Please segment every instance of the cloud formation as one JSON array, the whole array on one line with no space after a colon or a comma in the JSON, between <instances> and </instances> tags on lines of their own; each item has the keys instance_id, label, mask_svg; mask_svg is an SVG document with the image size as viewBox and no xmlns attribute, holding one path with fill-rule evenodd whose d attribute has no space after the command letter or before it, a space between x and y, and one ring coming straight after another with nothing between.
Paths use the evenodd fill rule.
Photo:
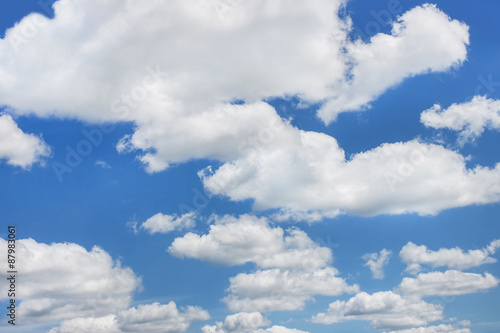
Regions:
<instances>
[{"instance_id":1,"label":"cloud formation","mask_svg":"<svg viewBox=\"0 0 500 333\"><path fill-rule=\"evenodd\" d=\"M0 113L0 160L5 160L7 164L20 167L26 169L30 168L33 164L43 162L43 158L49 156L51 151L48 145L41 138L34 135L24 133L10 115Z\"/></svg>"},{"instance_id":2,"label":"cloud formation","mask_svg":"<svg viewBox=\"0 0 500 333\"><path fill-rule=\"evenodd\" d=\"M22 277L19 281L20 299L19 311L25 323L38 323L58 320L107 314L126 309L130 305L134 291L140 286L141 281L130 268L120 266L119 262L113 261L109 254L100 248L95 247L90 251L74 243L54 243L50 245L36 242L32 239L16 240L16 253L19 258L24 258L18 264L18 270L22 272ZM0 288L5 290L7 280L1 279ZM6 240L0 239L0 246L7 248Z\"/></svg>"},{"instance_id":3,"label":"cloud formation","mask_svg":"<svg viewBox=\"0 0 500 333\"><path fill-rule=\"evenodd\" d=\"M428 303L424 301L416 299L407 299L391 291L370 294L363 292L359 293L347 301L336 301L330 304L326 312L315 315L311 320L316 323L330 324L348 321L357 320L370 321L372 330L395 330L409 328L426 325L443 318L442 309L440 305Z\"/></svg>"},{"instance_id":4,"label":"cloud formation","mask_svg":"<svg viewBox=\"0 0 500 333\"><path fill-rule=\"evenodd\" d=\"M187 213L180 216L174 215L169 215L158 213L151 217L141 224L140 228L147 231L151 234L160 233L167 233L176 230L189 229L195 226L196 222L196 214L193 212Z\"/></svg>"},{"instance_id":5,"label":"cloud formation","mask_svg":"<svg viewBox=\"0 0 500 333\"><path fill-rule=\"evenodd\" d=\"M363 265L369 267L375 279L384 279L384 274L383 267L388 264L392 252L383 248L379 253L366 253L362 258L367 262Z\"/></svg>"},{"instance_id":6,"label":"cloud formation","mask_svg":"<svg viewBox=\"0 0 500 333\"><path fill-rule=\"evenodd\" d=\"M500 130L500 100L486 98L485 96L475 96L471 101L463 103L453 104L444 110L441 105L437 104L421 113L421 121L425 126L440 129L447 129L459 132L459 142L463 144L468 141L472 141L481 136L485 129L496 130Z\"/></svg>"},{"instance_id":7,"label":"cloud formation","mask_svg":"<svg viewBox=\"0 0 500 333\"><path fill-rule=\"evenodd\" d=\"M96 333L114 333L137 332L151 332L180 333L185 332L193 321L202 321L210 319L209 314L204 310L198 307L189 306L183 311L179 311L175 303L162 304L156 303L141 305L111 315L100 317L78 318L64 321L57 327L50 330L49 333L85 333L89 332Z\"/></svg>"},{"instance_id":8,"label":"cloud formation","mask_svg":"<svg viewBox=\"0 0 500 333\"><path fill-rule=\"evenodd\" d=\"M262 327L270 325L270 321L258 312L240 312L226 317L224 322L216 322L216 324L212 326L207 325L202 328L202 333L309 333L307 332L288 328L281 326L275 326L265 329L259 329Z\"/></svg>"},{"instance_id":9,"label":"cloud formation","mask_svg":"<svg viewBox=\"0 0 500 333\"><path fill-rule=\"evenodd\" d=\"M472 250L465 252L461 249L457 247L449 249L443 248L436 251L429 250L425 245L417 245L411 242L407 243L401 250L399 254L402 261L407 264L406 271L415 274L422 270L422 265L427 265L433 268L440 267L446 267L461 270L479 266L485 264L498 262L495 258L491 257L500 246L500 240L494 240L486 247L482 249Z\"/></svg>"},{"instance_id":10,"label":"cloud formation","mask_svg":"<svg viewBox=\"0 0 500 333\"><path fill-rule=\"evenodd\" d=\"M483 274L467 273L455 270L449 270L445 272L438 272L422 273L418 274L416 278L405 277L397 289L406 296L415 296L419 297L432 296L453 296L487 291L498 286L500 280L488 273Z\"/></svg>"},{"instance_id":11,"label":"cloud formation","mask_svg":"<svg viewBox=\"0 0 500 333\"><path fill-rule=\"evenodd\" d=\"M348 285L345 280L337 276L339 271L329 265L332 260L331 250L320 246L311 240L303 231L293 228L284 231L281 227L271 227L267 219L248 215L243 215L237 218L232 216L212 217L213 222L208 233L202 236L192 233L175 239L167 251L174 256L195 258L218 264L237 265L252 262L260 269L252 273L241 273L230 279L229 294L224 300L230 310L234 312L293 310L303 308L307 301L312 301L314 295L322 295L335 296L344 293L354 293L360 289L357 285Z\"/></svg>"}]
</instances>

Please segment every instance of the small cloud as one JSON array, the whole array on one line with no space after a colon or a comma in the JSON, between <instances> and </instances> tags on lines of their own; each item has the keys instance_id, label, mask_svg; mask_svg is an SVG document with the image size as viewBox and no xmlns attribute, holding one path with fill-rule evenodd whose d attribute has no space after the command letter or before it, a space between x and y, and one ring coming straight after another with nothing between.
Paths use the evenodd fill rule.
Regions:
<instances>
[{"instance_id":1,"label":"small cloud","mask_svg":"<svg viewBox=\"0 0 500 333\"><path fill-rule=\"evenodd\" d=\"M363 265L369 267L373 274L373 278L378 279L384 279L384 274L383 267L388 264L392 252L384 249L377 253L371 253L365 254L362 258L368 261Z\"/></svg>"},{"instance_id":2,"label":"small cloud","mask_svg":"<svg viewBox=\"0 0 500 333\"><path fill-rule=\"evenodd\" d=\"M100 160L95 162L95 166L97 166L101 167L105 169L109 169L113 168L106 162L104 161L100 161Z\"/></svg>"}]
</instances>

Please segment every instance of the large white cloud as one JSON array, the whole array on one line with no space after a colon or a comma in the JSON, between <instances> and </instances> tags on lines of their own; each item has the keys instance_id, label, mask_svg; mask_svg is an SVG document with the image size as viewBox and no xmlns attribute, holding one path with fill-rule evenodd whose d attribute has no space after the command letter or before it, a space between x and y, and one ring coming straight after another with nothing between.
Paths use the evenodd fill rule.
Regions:
<instances>
[{"instance_id":1,"label":"large white cloud","mask_svg":"<svg viewBox=\"0 0 500 333\"><path fill-rule=\"evenodd\" d=\"M25 323L37 323L65 319L107 314L126 309L130 305L134 291L140 286L140 280L130 268L122 267L116 262L102 249L95 247L90 251L76 244L70 243L55 243L50 245L36 242L33 238L16 241L16 255L19 259L17 270L22 273L18 282L19 293L18 298L21 302L18 309L20 315ZM0 289L6 290L7 279L0 279ZM0 238L0 247L7 248L7 242Z\"/></svg>"},{"instance_id":2,"label":"large white cloud","mask_svg":"<svg viewBox=\"0 0 500 333\"><path fill-rule=\"evenodd\" d=\"M380 33L371 38L370 43L366 44L359 40L355 43L347 45L348 54L353 63L353 67L350 72L352 78L349 82L345 83L335 97L330 99L319 111L319 116L326 122L335 119L338 113L345 111L355 111L365 106L388 88L401 82L404 78L422 73L434 71L444 71L453 66L457 66L466 59L469 40L468 27L464 24L450 18L434 6L428 4L413 9L402 15L392 27L392 35Z\"/></svg>"},{"instance_id":3,"label":"large white cloud","mask_svg":"<svg viewBox=\"0 0 500 333\"><path fill-rule=\"evenodd\" d=\"M500 130L500 100L489 99L484 96L475 96L471 101L463 103L453 104L444 110L441 105L437 104L421 113L421 121L425 126L439 129L444 128L452 130L459 131L459 141L463 143L468 140L472 141L481 135L485 129L489 129Z\"/></svg>"},{"instance_id":4,"label":"large white cloud","mask_svg":"<svg viewBox=\"0 0 500 333\"><path fill-rule=\"evenodd\" d=\"M42 117L53 115L97 122L108 121L133 121L137 126L135 133L122 141L118 148L145 151L141 158L150 172L163 170L171 164L195 158L217 158L225 161L240 156L239 146L258 134L259 129L278 115L262 103L250 107L224 104L237 99L252 103L271 97L297 95L304 103L328 101L320 114L327 123L338 112L360 108L388 88L406 77L429 71L442 71L465 60L468 40L467 26L451 19L432 5L417 7L401 16L391 35L378 34L367 44L360 41L353 43L348 39L349 20L340 19L338 15L342 0L283 1L271 0L227 2L219 0L201 1L127 1L76 1L60 0L55 3L55 17L49 21L38 14L31 14L7 32L0 44L0 103L8 105L19 114L33 113Z\"/></svg>"},{"instance_id":5,"label":"large white cloud","mask_svg":"<svg viewBox=\"0 0 500 333\"><path fill-rule=\"evenodd\" d=\"M209 314L204 310L198 307L188 307L183 311L179 311L174 301L166 304L153 303L130 308L111 315L99 317L79 318L63 321L59 326L50 330L49 333L114 333L137 332L153 332L178 333L185 332L193 321L202 321L210 319Z\"/></svg>"},{"instance_id":6,"label":"large white cloud","mask_svg":"<svg viewBox=\"0 0 500 333\"><path fill-rule=\"evenodd\" d=\"M466 166L466 157L438 145L422 143L416 140L382 145L374 149L354 155L348 160L334 138L319 133L294 130L284 131L286 140L264 144L251 151L244 157L223 165L216 170L208 168L199 173L205 186L212 193L225 195L233 200L254 199L256 209L283 208L301 212L317 211L324 215L333 216L341 212L369 216L380 214L418 213L424 215L437 213L444 209L482 203L497 202L500 198L500 164L492 168L477 166L468 170Z\"/></svg>"},{"instance_id":7,"label":"large white cloud","mask_svg":"<svg viewBox=\"0 0 500 333\"><path fill-rule=\"evenodd\" d=\"M42 159L50 155L50 149L46 143L41 138L31 134L27 134L22 131L9 114L0 114L0 160L6 160L7 164L24 168L29 168L35 163L44 161Z\"/></svg>"},{"instance_id":8,"label":"large white cloud","mask_svg":"<svg viewBox=\"0 0 500 333\"><path fill-rule=\"evenodd\" d=\"M442 248L436 251L429 250L425 245L417 245L411 242L407 243L401 250L399 254L402 261L407 264L406 271L415 274L421 270L423 265L428 265L432 267L445 267L461 270L486 264L498 262L495 258L491 257L500 246L500 240L494 240L486 247L482 249L470 250L466 252L457 247L448 249Z\"/></svg>"},{"instance_id":9,"label":"large white cloud","mask_svg":"<svg viewBox=\"0 0 500 333\"><path fill-rule=\"evenodd\" d=\"M481 292L485 292L495 287L499 284L500 280L488 273L483 274L467 273L455 270L449 270L445 272L438 272L422 273L418 274L416 278L405 277L397 289L406 296L415 296L419 297L432 296L453 296Z\"/></svg>"},{"instance_id":10,"label":"large white cloud","mask_svg":"<svg viewBox=\"0 0 500 333\"><path fill-rule=\"evenodd\" d=\"M425 302L417 299L407 299L398 294L389 291L370 294L363 292L359 293L347 301L342 301L338 300L330 304L326 312L315 315L312 319L313 322L324 324L330 324L355 320L371 321L371 327L376 330L393 330L416 327L425 325L443 318L442 310L442 306Z\"/></svg>"}]
</instances>

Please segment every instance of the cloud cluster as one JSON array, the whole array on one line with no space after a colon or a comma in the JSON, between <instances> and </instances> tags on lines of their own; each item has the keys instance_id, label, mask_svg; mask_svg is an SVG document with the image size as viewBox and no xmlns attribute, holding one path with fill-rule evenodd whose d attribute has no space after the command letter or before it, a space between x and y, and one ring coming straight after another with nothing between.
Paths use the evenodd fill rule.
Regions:
<instances>
[{"instance_id":1,"label":"cloud cluster","mask_svg":"<svg viewBox=\"0 0 500 333\"><path fill-rule=\"evenodd\" d=\"M20 298L19 312L26 323L34 323L65 319L107 314L126 309L130 305L134 291L140 286L141 281L130 268L121 267L119 262L114 262L110 256L102 249L95 247L90 251L76 244L70 243L55 243L50 245L36 242L33 238L16 241L16 255L24 260L18 262L18 270L22 272L22 277L19 281ZM5 290L7 280L1 279L0 287ZM0 246L7 248L6 240L0 239Z\"/></svg>"},{"instance_id":2,"label":"cloud cluster","mask_svg":"<svg viewBox=\"0 0 500 333\"><path fill-rule=\"evenodd\" d=\"M458 247L449 249L443 248L436 251L429 250L425 245L417 245L411 242L407 243L401 250L399 254L402 261L407 264L406 271L415 274L422 270L422 265L427 265L433 268L440 267L447 267L453 269L457 269L461 270L479 266L485 264L498 262L495 258L491 257L500 246L500 240L494 240L486 247L482 249L472 250L465 252Z\"/></svg>"},{"instance_id":3,"label":"cloud cluster","mask_svg":"<svg viewBox=\"0 0 500 333\"><path fill-rule=\"evenodd\" d=\"M216 322L214 326L207 325L202 328L202 333L309 333L295 329L291 329L281 326L275 326L265 329L261 329L261 327L270 326L270 321L264 317L260 312L240 312L226 317L224 322Z\"/></svg>"},{"instance_id":4,"label":"cloud cluster","mask_svg":"<svg viewBox=\"0 0 500 333\"><path fill-rule=\"evenodd\" d=\"M215 217L208 233L200 236L194 233L188 233L184 236L175 239L168 250L173 256L193 258L226 265L238 265L250 262L255 263L260 270L250 273L241 273L230 279L229 294L224 300L231 311L236 312L291 310L303 308L306 302L313 300L314 295L336 296L347 292L351 293L359 291L358 285L348 285L345 280L337 276L339 271L328 265L332 262L332 251L315 243L302 231L292 228L285 231L279 227L271 227L267 219L248 215L243 215L237 218L231 216Z\"/></svg>"},{"instance_id":5,"label":"cloud cluster","mask_svg":"<svg viewBox=\"0 0 500 333\"><path fill-rule=\"evenodd\" d=\"M437 104L421 113L421 121L425 126L440 129L444 128L459 132L459 142L463 144L467 141L473 141L483 133L485 129L500 130L500 100L486 98L485 96L475 96L471 101L457 104L453 104L444 110L441 105Z\"/></svg>"},{"instance_id":6,"label":"cloud cluster","mask_svg":"<svg viewBox=\"0 0 500 333\"><path fill-rule=\"evenodd\" d=\"M346 301L338 300L330 304L327 310L312 317L312 321L321 324L330 324L356 320L369 321L373 330L386 330L395 333L469 333L469 322L465 321L454 324L441 324L433 326L428 325L434 322L444 320L443 306L439 304L434 304L437 298L430 302L423 300L428 297L448 297L488 291L498 286L500 280L489 273L482 274L463 272L459 270L448 270L443 272L437 271L418 274L415 278L405 277L398 286L391 291L383 291L370 294L362 291ZM441 249L435 252L427 250L425 246L419 247L410 242L404 246L400 253L402 261L416 265L425 263L436 267L445 266L463 269L480 265L491 260L488 255L493 254L500 244L497 239L482 250L472 250L465 254L461 248L447 249ZM413 266L413 273L420 271L421 266ZM371 255L380 256L376 253Z\"/></svg>"},{"instance_id":7,"label":"cloud cluster","mask_svg":"<svg viewBox=\"0 0 500 333\"><path fill-rule=\"evenodd\" d=\"M432 304L421 300L409 299L404 298L400 295L390 291L369 294L364 292L359 293L347 301L336 301L330 305L326 312L315 315L312 319L313 322L324 324L329 324L355 320L365 320L371 322L371 327L376 330L394 330L422 326L434 321L443 319L442 305Z\"/></svg>"},{"instance_id":8,"label":"cloud cluster","mask_svg":"<svg viewBox=\"0 0 500 333\"><path fill-rule=\"evenodd\" d=\"M9 114L0 114L0 160L6 160L7 164L24 168L30 168L33 164L42 162L44 157L48 157L51 151L49 147L41 138L31 134L27 134L22 131Z\"/></svg>"},{"instance_id":9,"label":"cloud cluster","mask_svg":"<svg viewBox=\"0 0 500 333\"><path fill-rule=\"evenodd\" d=\"M85 333L89 332L96 333L114 333L137 332L151 332L180 333L185 332L193 321L202 321L210 319L209 314L204 310L198 307L187 307L183 312L179 311L175 303L171 302L167 304L154 303L130 308L111 315L101 317L79 318L64 321L57 327L50 330L49 333Z\"/></svg>"}]
</instances>

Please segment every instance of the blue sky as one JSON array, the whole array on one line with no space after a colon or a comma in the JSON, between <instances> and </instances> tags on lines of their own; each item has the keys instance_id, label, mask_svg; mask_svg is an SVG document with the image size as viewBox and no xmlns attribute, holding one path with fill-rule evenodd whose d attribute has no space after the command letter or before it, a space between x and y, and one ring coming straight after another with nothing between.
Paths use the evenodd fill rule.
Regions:
<instances>
[{"instance_id":1,"label":"blue sky","mask_svg":"<svg viewBox=\"0 0 500 333\"><path fill-rule=\"evenodd\" d=\"M496 147L500 138L500 77L497 15L500 5L497 1L369 1L352 0L278 1L127 1L64 1L42 1L29 1L0 3L0 223L0 242L6 245L7 225L16 225L19 269L16 328L3 319L0 326L4 332L244 332L315 332L486 333L499 331L500 268L497 261L500 235L500 153ZM1 282L1 307L8 305L7 285Z\"/></svg>"}]
</instances>

